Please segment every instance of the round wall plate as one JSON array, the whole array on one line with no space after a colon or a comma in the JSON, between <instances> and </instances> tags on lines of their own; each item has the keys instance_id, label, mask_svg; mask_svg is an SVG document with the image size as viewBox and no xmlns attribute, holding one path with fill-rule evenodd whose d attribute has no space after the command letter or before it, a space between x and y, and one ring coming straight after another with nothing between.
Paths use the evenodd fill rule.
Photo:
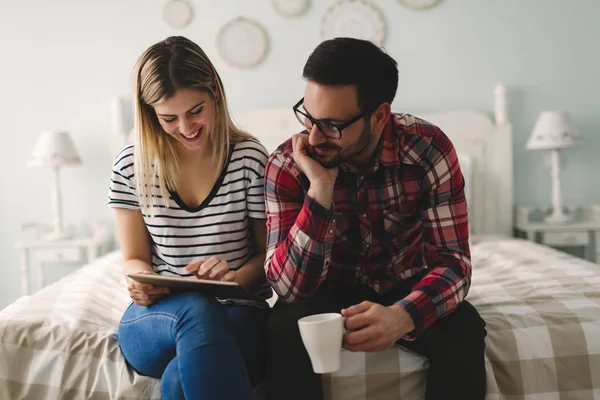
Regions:
<instances>
[{"instance_id":1,"label":"round wall plate","mask_svg":"<svg viewBox=\"0 0 600 400\"><path fill-rule=\"evenodd\" d=\"M431 8L437 5L442 1L440 0L399 0L400 3L407 7L412 9L421 10Z\"/></svg>"},{"instance_id":2,"label":"round wall plate","mask_svg":"<svg viewBox=\"0 0 600 400\"><path fill-rule=\"evenodd\" d=\"M326 40L338 37L350 37L367 40L371 41L381 46L384 42L386 37L386 25L381 11L368 1L362 0L341 0L330 7L322 18L320 27L321 39Z\"/></svg>"},{"instance_id":3,"label":"round wall plate","mask_svg":"<svg viewBox=\"0 0 600 400\"><path fill-rule=\"evenodd\" d=\"M295 17L300 15L306 11L309 4L309 0L272 0L275 10L281 15L287 17Z\"/></svg>"},{"instance_id":4,"label":"round wall plate","mask_svg":"<svg viewBox=\"0 0 600 400\"><path fill-rule=\"evenodd\" d=\"M266 55L268 44L267 34L262 26L256 22L242 17L240 17L225 24L219 31L217 37L217 46L220 53L225 61L234 66L241 68L247 68L252 67L260 63Z\"/></svg>"},{"instance_id":5,"label":"round wall plate","mask_svg":"<svg viewBox=\"0 0 600 400\"><path fill-rule=\"evenodd\" d=\"M184 27L191 21L193 12L190 4L185 0L168 0L163 9L163 16L164 20L170 27L175 28L180 28Z\"/></svg>"}]
</instances>

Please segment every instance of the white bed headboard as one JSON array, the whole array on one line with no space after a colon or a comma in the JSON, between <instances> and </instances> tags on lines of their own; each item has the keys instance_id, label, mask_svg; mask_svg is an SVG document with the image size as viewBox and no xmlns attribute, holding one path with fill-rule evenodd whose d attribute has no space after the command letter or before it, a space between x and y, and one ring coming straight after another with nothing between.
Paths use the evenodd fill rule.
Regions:
<instances>
[{"instance_id":1,"label":"white bed headboard","mask_svg":"<svg viewBox=\"0 0 600 400\"><path fill-rule=\"evenodd\" d=\"M495 87L494 106L494 121L485 113L472 110L459 110L422 113L413 113L418 117L422 118L440 127L451 140L464 163L469 163L472 175L468 178L470 195L469 205L471 233L475 235L512 235L513 185L512 126L508 117L506 89L502 84ZM301 131L302 127L296 119L290 106L252 110L235 116L236 122L244 129L256 136L270 152L292 135Z\"/></svg>"}]
</instances>

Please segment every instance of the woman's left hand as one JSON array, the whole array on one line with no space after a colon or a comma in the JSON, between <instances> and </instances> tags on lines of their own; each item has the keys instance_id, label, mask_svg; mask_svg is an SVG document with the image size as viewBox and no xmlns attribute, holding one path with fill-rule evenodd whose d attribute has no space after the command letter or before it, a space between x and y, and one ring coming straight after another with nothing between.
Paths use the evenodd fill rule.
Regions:
<instances>
[{"instance_id":1,"label":"woman's left hand","mask_svg":"<svg viewBox=\"0 0 600 400\"><path fill-rule=\"evenodd\" d=\"M232 282L236 280L237 276L236 271L229 270L227 261L221 260L216 257L212 257L207 260L198 261L187 265L184 269L184 272L194 274L199 279L223 281L228 281Z\"/></svg>"}]
</instances>

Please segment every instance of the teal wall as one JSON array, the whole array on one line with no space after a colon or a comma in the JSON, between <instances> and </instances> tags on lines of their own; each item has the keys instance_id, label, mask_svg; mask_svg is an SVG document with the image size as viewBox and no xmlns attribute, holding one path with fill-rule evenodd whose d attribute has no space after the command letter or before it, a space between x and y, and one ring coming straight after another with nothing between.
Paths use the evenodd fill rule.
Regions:
<instances>
[{"instance_id":1,"label":"teal wall","mask_svg":"<svg viewBox=\"0 0 600 400\"><path fill-rule=\"evenodd\" d=\"M286 104L291 106L303 93L301 70L306 57L317 44L319 19L334 0L312 0L310 10L300 18L288 19L276 15L270 1L226 0L189 0L195 11L193 23L182 30L171 30L160 20L164 1L132 0L80 1L0 0L0 109L5 153L0 158L0 183L4 193L0 198L0 237L1 271L0 308L14 300L19 293L18 255L14 247L19 225L27 221L47 221L50 217L50 170L25 168L25 162L39 133L44 129L68 128L85 163L82 167L65 169L63 174L65 215L69 223L113 217L105 205L110 167L114 154L109 145L110 128L109 99L116 95L129 95L131 69L138 55L151 44L169 35L184 34L203 46L222 74L233 110L238 111L256 107ZM394 107L399 110L425 110L445 108L471 108L493 111L493 85L502 81L510 90L510 109L515 129L515 203L550 204L550 178L542 153L525 152L524 145L540 111L551 108L570 111L583 139L584 146L564 152L563 191L565 201L572 204L600 203L600 187L597 176L600 171L600 80L598 76L600 57L600 2L596 0L444 0L439 7L423 12L410 11L394 0L374 0L388 23L387 49L399 62L401 86ZM270 36L270 52L259 67L240 71L223 63L215 48L215 36L222 23L241 15L261 21ZM51 281L66 271L59 270L48 277Z\"/></svg>"}]
</instances>

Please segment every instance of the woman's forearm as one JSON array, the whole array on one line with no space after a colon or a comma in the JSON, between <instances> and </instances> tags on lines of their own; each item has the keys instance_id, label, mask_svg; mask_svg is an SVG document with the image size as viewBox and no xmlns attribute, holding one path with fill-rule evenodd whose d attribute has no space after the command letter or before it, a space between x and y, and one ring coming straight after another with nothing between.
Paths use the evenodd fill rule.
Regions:
<instances>
[{"instance_id":1,"label":"woman's forearm","mask_svg":"<svg viewBox=\"0 0 600 400\"><path fill-rule=\"evenodd\" d=\"M266 255L266 253L259 253L252 258L245 264L237 270L237 276L235 280L237 283L247 289L251 290L256 288L265 282L264 264Z\"/></svg>"},{"instance_id":2,"label":"woman's forearm","mask_svg":"<svg viewBox=\"0 0 600 400\"><path fill-rule=\"evenodd\" d=\"M153 272L151 265L147 262L139 259L131 259L125 261L123 265L123 271L125 275L132 273Z\"/></svg>"}]
</instances>

